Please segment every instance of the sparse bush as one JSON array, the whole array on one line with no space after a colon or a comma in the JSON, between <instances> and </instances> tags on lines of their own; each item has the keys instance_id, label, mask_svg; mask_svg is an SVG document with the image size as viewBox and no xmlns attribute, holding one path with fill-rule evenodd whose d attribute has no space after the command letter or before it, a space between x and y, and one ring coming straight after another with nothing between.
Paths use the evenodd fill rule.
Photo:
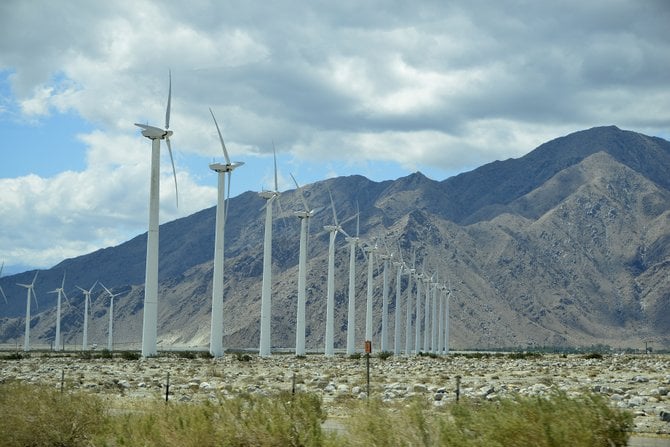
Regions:
<instances>
[{"instance_id":1,"label":"sparse bush","mask_svg":"<svg viewBox=\"0 0 670 447\"><path fill-rule=\"evenodd\" d=\"M195 359L196 357L196 352L192 351L176 351L175 355L179 358L186 359Z\"/></svg>"},{"instance_id":2,"label":"sparse bush","mask_svg":"<svg viewBox=\"0 0 670 447\"><path fill-rule=\"evenodd\" d=\"M376 401L359 405L345 422L347 432L346 445L356 446L371 445L384 446L411 445L415 446L456 445L462 447L524 445L547 447L571 446L582 447L601 445L626 446L633 417L628 413L609 407L602 396L588 395L571 399L563 392L555 392L551 395L543 397L527 397L521 396L495 401L462 401L442 409L436 409L425 401L417 400L409 405L390 407Z\"/></svg>"},{"instance_id":3,"label":"sparse bush","mask_svg":"<svg viewBox=\"0 0 670 447\"><path fill-rule=\"evenodd\" d=\"M325 419L325 414L322 409L320 398L312 394L297 394L284 393L271 397L252 395L244 395L229 399L195 405L180 404L167 406L158 402L151 404L138 413L128 414L117 418L111 429L115 445L138 446L317 446L324 445L324 436L321 429L321 424Z\"/></svg>"},{"instance_id":4,"label":"sparse bush","mask_svg":"<svg viewBox=\"0 0 670 447\"><path fill-rule=\"evenodd\" d=\"M252 357L250 355L242 353L243 352L237 352L236 351L235 356L238 361L247 362L251 361L252 359Z\"/></svg>"},{"instance_id":5,"label":"sparse bush","mask_svg":"<svg viewBox=\"0 0 670 447\"><path fill-rule=\"evenodd\" d=\"M92 351L88 350L84 351L82 351L79 353L79 357L83 360L89 360L93 359L93 355Z\"/></svg>"},{"instance_id":6,"label":"sparse bush","mask_svg":"<svg viewBox=\"0 0 670 447\"><path fill-rule=\"evenodd\" d=\"M510 359L533 359L540 358L544 355L543 354L538 352L533 352L526 351L522 352L513 352L508 354L507 357Z\"/></svg>"},{"instance_id":7,"label":"sparse bush","mask_svg":"<svg viewBox=\"0 0 670 447\"><path fill-rule=\"evenodd\" d=\"M141 358L141 354L139 352L135 351L122 351L120 354L122 359L129 361L135 361L140 359Z\"/></svg>"},{"instance_id":8,"label":"sparse bush","mask_svg":"<svg viewBox=\"0 0 670 447\"><path fill-rule=\"evenodd\" d=\"M384 360L388 359L388 358L393 356L393 353L389 351L382 351L378 353L377 356L379 359Z\"/></svg>"},{"instance_id":9,"label":"sparse bush","mask_svg":"<svg viewBox=\"0 0 670 447\"><path fill-rule=\"evenodd\" d=\"M603 355L601 353L595 352L593 352L583 355L584 360L585 359L594 359L599 360L603 359Z\"/></svg>"},{"instance_id":10,"label":"sparse bush","mask_svg":"<svg viewBox=\"0 0 670 447\"><path fill-rule=\"evenodd\" d=\"M110 350L106 349L103 349L100 354L100 358L105 359L111 359L113 358L113 354Z\"/></svg>"},{"instance_id":11,"label":"sparse bush","mask_svg":"<svg viewBox=\"0 0 670 447\"><path fill-rule=\"evenodd\" d=\"M14 383L0 385L0 443L3 447L22 446L88 446L92 437L103 432L106 427L106 417L102 403L96 396L82 393L61 393L55 389L37 385Z\"/></svg>"},{"instance_id":12,"label":"sparse bush","mask_svg":"<svg viewBox=\"0 0 670 447\"><path fill-rule=\"evenodd\" d=\"M362 354L359 352L354 352L353 354L349 355L349 357L350 359L357 360L362 358Z\"/></svg>"},{"instance_id":13,"label":"sparse bush","mask_svg":"<svg viewBox=\"0 0 670 447\"><path fill-rule=\"evenodd\" d=\"M198 353L198 357L202 359L212 359L215 357L208 351L201 351Z\"/></svg>"},{"instance_id":14,"label":"sparse bush","mask_svg":"<svg viewBox=\"0 0 670 447\"><path fill-rule=\"evenodd\" d=\"M2 360L20 360L28 356L18 352L14 352L8 354L1 357Z\"/></svg>"}]
</instances>

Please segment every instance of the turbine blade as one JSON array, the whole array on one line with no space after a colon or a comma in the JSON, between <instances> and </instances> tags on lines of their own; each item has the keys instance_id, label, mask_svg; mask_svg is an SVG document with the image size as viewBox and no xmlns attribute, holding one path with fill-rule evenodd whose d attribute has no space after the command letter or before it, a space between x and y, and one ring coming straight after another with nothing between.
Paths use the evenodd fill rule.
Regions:
<instances>
[{"instance_id":1,"label":"turbine blade","mask_svg":"<svg viewBox=\"0 0 670 447\"><path fill-rule=\"evenodd\" d=\"M31 287L34 286L35 283L38 275L39 271L36 271L35 277L34 278L31 284Z\"/></svg>"},{"instance_id":2,"label":"turbine blade","mask_svg":"<svg viewBox=\"0 0 670 447\"><path fill-rule=\"evenodd\" d=\"M63 295L69 307L71 307L71 304L68 297L67 296L65 290L62 290Z\"/></svg>"},{"instance_id":3,"label":"turbine blade","mask_svg":"<svg viewBox=\"0 0 670 447\"><path fill-rule=\"evenodd\" d=\"M40 309L39 308L39 305L37 300L36 295L33 288L32 287L28 290L30 290L33 296L36 306L36 310Z\"/></svg>"},{"instance_id":4,"label":"turbine blade","mask_svg":"<svg viewBox=\"0 0 670 447\"><path fill-rule=\"evenodd\" d=\"M176 205L178 209L178 190L176 172L173 156L169 137L165 139L167 144L172 167L175 185L176 199Z\"/></svg>"},{"instance_id":5,"label":"turbine blade","mask_svg":"<svg viewBox=\"0 0 670 447\"><path fill-rule=\"evenodd\" d=\"M227 222L228 214L228 210L230 199L230 187L231 183L232 171L228 171L227 176L227 196L225 200L224 215L224 223Z\"/></svg>"},{"instance_id":6,"label":"turbine blade","mask_svg":"<svg viewBox=\"0 0 670 447\"><path fill-rule=\"evenodd\" d=\"M89 295L98 283L98 281L96 280L92 287L88 290Z\"/></svg>"},{"instance_id":7,"label":"turbine blade","mask_svg":"<svg viewBox=\"0 0 670 447\"><path fill-rule=\"evenodd\" d=\"M86 290L81 287L76 285L75 287L81 291L83 292L87 292Z\"/></svg>"},{"instance_id":8,"label":"turbine blade","mask_svg":"<svg viewBox=\"0 0 670 447\"><path fill-rule=\"evenodd\" d=\"M2 272L4 265L4 260L0 266L0 277L2 276Z\"/></svg>"},{"instance_id":9,"label":"turbine blade","mask_svg":"<svg viewBox=\"0 0 670 447\"><path fill-rule=\"evenodd\" d=\"M309 212L310 210L302 192L302 190L292 173L290 175L293 180L295 184L300 198L304 207L305 212Z\"/></svg>"},{"instance_id":10,"label":"turbine blade","mask_svg":"<svg viewBox=\"0 0 670 447\"><path fill-rule=\"evenodd\" d=\"M337 219L336 212L332 195L330 189L331 188L328 188L329 198L330 196L331 207L333 212L334 224L337 226L339 226Z\"/></svg>"},{"instance_id":11,"label":"turbine blade","mask_svg":"<svg viewBox=\"0 0 670 447\"><path fill-rule=\"evenodd\" d=\"M6 304L8 304L8 301L3 289L2 288L0 285L0 295L1 293L3 297Z\"/></svg>"},{"instance_id":12,"label":"turbine blade","mask_svg":"<svg viewBox=\"0 0 670 447\"><path fill-rule=\"evenodd\" d=\"M61 288L62 290L64 287L64 285L66 274L65 270L64 273L62 281Z\"/></svg>"},{"instance_id":13,"label":"turbine blade","mask_svg":"<svg viewBox=\"0 0 670 447\"><path fill-rule=\"evenodd\" d=\"M171 106L171 70L169 70L169 89L167 105L166 111L165 126L165 130L169 129L170 114Z\"/></svg>"},{"instance_id":14,"label":"turbine blade","mask_svg":"<svg viewBox=\"0 0 670 447\"><path fill-rule=\"evenodd\" d=\"M219 138L226 162L229 166L231 163L222 135L217 121L215 117L211 108L209 108L209 110L215 123L215 124Z\"/></svg>"},{"instance_id":15,"label":"turbine blade","mask_svg":"<svg viewBox=\"0 0 670 447\"><path fill-rule=\"evenodd\" d=\"M101 287L110 295L112 295L112 293L103 285L105 284L100 283Z\"/></svg>"},{"instance_id":16,"label":"turbine blade","mask_svg":"<svg viewBox=\"0 0 670 447\"><path fill-rule=\"evenodd\" d=\"M356 211L357 209L356 215L357 219L356 228L356 237L359 237L360 224L359 219L360 213L358 201L356 203Z\"/></svg>"},{"instance_id":17,"label":"turbine blade","mask_svg":"<svg viewBox=\"0 0 670 447\"><path fill-rule=\"evenodd\" d=\"M346 231L341 228L339 228L338 231L344 235L346 237L350 237L350 236Z\"/></svg>"},{"instance_id":18,"label":"turbine blade","mask_svg":"<svg viewBox=\"0 0 670 447\"><path fill-rule=\"evenodd\" d=\"M274 187L275 187L274 191L278 193L278 176L277 169L276 150L273 141L273 147L274 167Z\"/></svg>"}]
</instances>

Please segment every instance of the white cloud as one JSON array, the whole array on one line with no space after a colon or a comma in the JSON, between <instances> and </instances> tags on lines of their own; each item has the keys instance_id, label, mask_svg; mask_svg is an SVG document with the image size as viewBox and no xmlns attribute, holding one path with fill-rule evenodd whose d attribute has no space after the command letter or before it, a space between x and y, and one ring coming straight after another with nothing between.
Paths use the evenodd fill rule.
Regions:
<instances>
[{"instance_id":1,"label":"white cloud","mask_svg":"<svg viewBox=\"0 0 670 447\"><path fill-rule=\"evenodd\" d=\"M657 135L666 131L670 116L670 49L666 31L670 10L663 2L604 1L560 3L516 2L503 4L434 2L413 4L346 1L322 4L289 1L262 5L204 1L188 3L120 0L113 2L24 2L0 1L0 71L7 70L21 119L38 120L66 112L80 116L94 127L78 136L87 148L85 169L44 178L33 176L0 179L0 210L13 218L0 240L0 251L13 259L42 265L102 244L116 243L145 229L150 145L132 123L164 124L168 68L173 76L172 139L181 195L180 208L175 210L171 168L164 149L161 171L162 220L179 217L213 204L216 192L188 170L188 160L222 156L208 107L213 107L232 158L243 160L270 153L273 140L281 152L288 152L296 173L301 161L323 164L328 175L364 172L370 163L395 162L411 171L428 167L454 172L498 159L521 156L543 142L569 132L608 123ZM271 183L272 173L241 169L235 177L249 177L252 184ZM29 234L38 232L54 243L32 243ZM0 97L0 112L10 109L12 100ZM280 188L291 187L290 178L282 178Z\"/></svg>"}]
</instances>

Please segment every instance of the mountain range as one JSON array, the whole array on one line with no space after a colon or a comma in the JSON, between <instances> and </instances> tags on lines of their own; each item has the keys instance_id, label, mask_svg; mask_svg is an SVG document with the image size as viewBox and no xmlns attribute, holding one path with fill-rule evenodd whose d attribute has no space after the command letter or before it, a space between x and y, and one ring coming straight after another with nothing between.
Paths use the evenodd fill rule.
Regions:
<instances>
[{"instance_id":1,"label":"mountain range","mask_svg":"<svg viewBox=\"0 0 670 447\"><path fill-rule=\"evenodd\" d=\"M307 349L324 349L328 236L322 226L332 223L329 190L341 222L358 214L362 240L383 242L410 264L414 252L417 266L450 285L450 337L452 349L527 347L583 347L606 344L615 348L641 348L648 342L657 349L670 349L670 141L608 126L579 131L545 143L523 157L490 163L442 181L431 180L419 172L391 181L375 182L358 175L329 179L304 186L303 194L311 207L327 207L311 219L307 283ZM73 285L88 288L97 280L115 292L124 292L115 303L115 343L118 348L137 348L141 339L146 233L119 245L68 260L40 273L35 286L41 305L30 321L32 344L50 344L55 332L55 299L44 293L59 286L65 270L70 306L65 306L62 329L66 346L81 343L83 316L83 296ZM160 226L158 348L201 347L208 344L211 301L215 208L210 208ZM264 201L253 191L230 199L225 248L224 347L240 349L259 347ZM273 225L272 347L292 348L295 340L299 222L292 212L303 208L295 190L283 192ZM0 284L11 299L9 305L0 305L0 343L19 344L23 337L26 292L15 283L31 283L35 271L0 278ZM344 348L346 341L349 251L343 237L338 236L336 247L335 348ZM94 290L88 342L106 344L108 298L99 288ZM356 280L357 346L363 347L367 273L364 255L358 250ZM374 345L377 350L381 328L382 270L380 264L374 269ZM401 311L404 323L407 278L403 275ZM356 218L343 225L348 234L356 233ZM395 308L390 300L391 347ZM395 296L395 274L391 277L391 297Z\"/></svg>"}]
</instances>

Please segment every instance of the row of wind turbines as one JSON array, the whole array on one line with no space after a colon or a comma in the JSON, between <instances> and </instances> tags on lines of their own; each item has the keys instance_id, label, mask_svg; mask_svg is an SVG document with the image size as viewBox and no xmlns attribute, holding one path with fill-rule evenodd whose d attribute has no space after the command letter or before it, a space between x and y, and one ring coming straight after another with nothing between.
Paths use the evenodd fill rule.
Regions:
<instances>
[{"instance_id":1,"label":"row of wind turbines","mask_svg":"<svg viewBox=\"0 0 670 447\"><path fill-rule=\"evenodd\" d=\"M413 263L411 268L403 261L399 250L398 260L387 248L382 254L375 240L365 244L359 236L358 213L354 216L357 220L356 236L350 236L341 226L349 220L339 223L332 196L329 192L334 224L323 227L329 234L326 322L324 354L334 356L334 275L335 243L338 232L345 237L350 249L348 318L347 316L347 354L355 353L355 269L356 249L361 248L368 263L365 332L365 340L373 341L373 301L375 256L383 262L383 299L380 349L388 352L389 263L396 267L395 327L393 352L397 355L401 353L401 279L403 274L409 275L407 291L404 354L424 352L447 353L449 342L448 328L450 288L435 281L423 271L419 274ZM169 74L168 96L164 128L135 123L152 143L149 208L142 343L143 357L157 355L158 257L159 223L159 185L160 141L165 140L171 160L178 206L177 179L170 140L173 133L169 128L171 101L171 74ZM223 356L223 312L225 225L227 216L232 172L245 163L231 161L217 121L210 107L209 110L215 125L226 163L213 163L209 166L218 176L210 341L210 353L215 357ZM274 161L274 189L260 191L259 196L265 200L265 217L260 322L259 356L271 356L272 258L272 224L274 203L279 201L276 153L273 147ZM305 324L306 285L309 221L320 209L310 208L296 179L291 174L304 208L294 213L301 221L295 353L299 356L305 355ZM414 350L411 345L411 325L415 327ZM424 322L421 321L421 300L424 300ZM416 308L412 305L416 292ZM423 345L419 342L423 330ZM416 283L416 288L412 288L412 280Z\"/></svg>"},{"instance_id":2,"label":"row of wind turbines","mask_svg":"<svg viewBox=\"0 0 670 447\"><path fill-rule=\"evenodd\" d=\"M84 294L84 307L83 326L82 349L88 351L88 330L92 291L99 284L109 296L110 300L108 314L108 332L107 349L112 352L114 336L113 333L114 311L114 299L122 293L113 293L101 283L97 281L89 289L85 289L79 286L74 286ZM63 346L62 342L61 329L62 312L64 300L70 305L68 296L65 291L65 285L66 275L64 272L61 286L46 293L57 293L56 313L55 334L53 344L53 349L57 351L61 350ZM35 292L35 284L40 271L36 271L31 284L17 283L18 286L25 288L27 292L26 301L26 311L24 337L24 345L23 349L26 353L31 350L30 340L31 296L38 307L37 296ZM0 293L3 297L7 305L8 302L4 290L0 286ZM0 267L0 276L1 278L4 262Z\"/></svg>"}]
</instances>

